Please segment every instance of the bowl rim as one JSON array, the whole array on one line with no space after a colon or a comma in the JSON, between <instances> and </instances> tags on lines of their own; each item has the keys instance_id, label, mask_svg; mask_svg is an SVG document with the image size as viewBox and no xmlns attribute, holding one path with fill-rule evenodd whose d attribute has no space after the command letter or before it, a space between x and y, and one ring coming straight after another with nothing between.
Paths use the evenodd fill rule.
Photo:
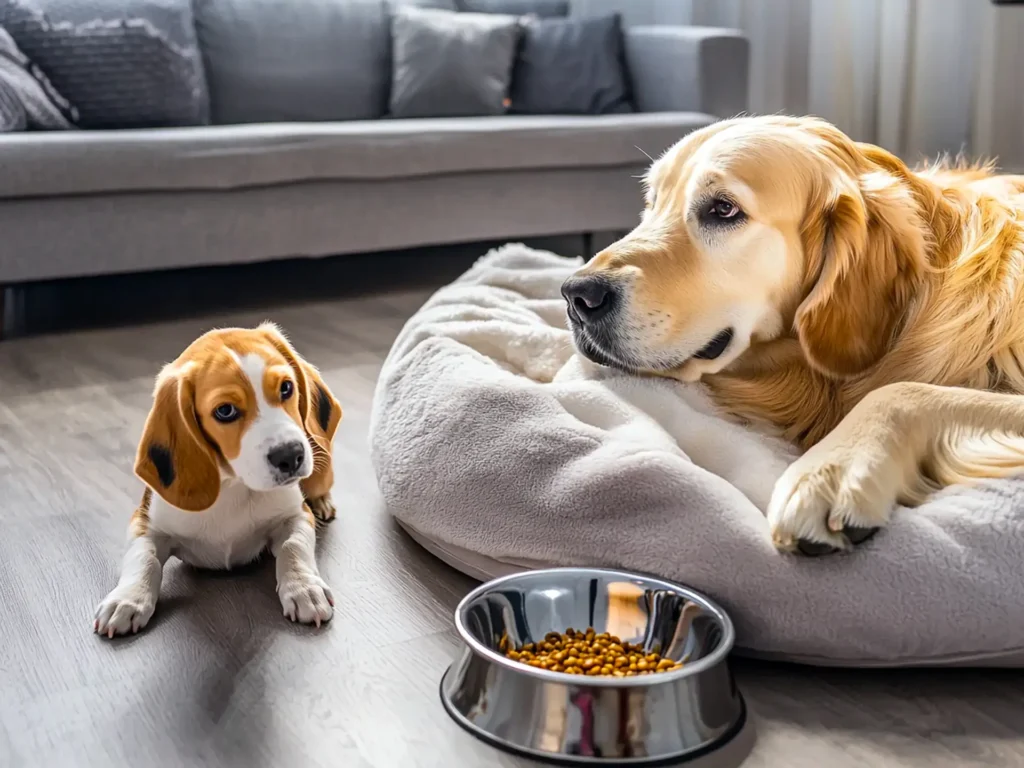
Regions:
<instances>
[{"instance_id":1,"label":"bowl rim","mask_svg":"<svg viewBox=\"0 0 1024 768\"><path fill-rule=\"evenodd\" d=\"M634 687L664 684L695 675L726 660L734 645L735 630L731 619L717 603L694 589L662 578L641 573L610 568L578 566L526 570L496 578L479 585L460 600L455 611L455 625L461 639L474 653L508 670L552 683L602 687ZM482 644L468 631L464 619L468 606L477 599L500 585L523 578L570 572L572 571L615 576L627 580L636 580L679 594L699 604L713 615L723 629L723 639L709 655L690 664L685 664L681 670L654 675L626 678L604 677L586 677L536 668L508 658Z\"/></svg>"}]
</instances>

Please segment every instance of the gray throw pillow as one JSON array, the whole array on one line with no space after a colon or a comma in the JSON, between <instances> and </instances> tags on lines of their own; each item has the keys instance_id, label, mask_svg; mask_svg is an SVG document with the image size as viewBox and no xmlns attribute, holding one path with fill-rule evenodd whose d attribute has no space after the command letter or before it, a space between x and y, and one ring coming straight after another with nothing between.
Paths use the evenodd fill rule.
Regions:
<instances>
[{"instance_id":1,"label":"gray throw pillow","mask_svg":"<svg viewBox=\"0 0 1024 768\"><path fill-rule=\"evenodd\" d=\"M213 123L224 124L263 122L320 121L376 119L386 112L390 71L390 24L388 4L378 0L196 0L196 24L210 89Z\"/></svg>"},{"instance_id":2,"label":"gray throw pillow","mask_svg":"<svg viewBox=\"0 0 1024 768\"><path fill-rule=\"evenodd\" d=\"M81 128L124 128L195 125L208 123L208 102L204 75L193 26L191 0L0 0L0 25L6 28L24 54L42 70L56 89L79 109Z\"/></svg>"},{"instance_id":3,"label":"gray throw pillow","mask_svg":"<svg viewBox=\"0 0 1024 768\"><path fill-rule=\"evenodd\" d=\"M569 0L456 0L459 11L468 12L505 14L519 16L532 15L542 18L555 18L568 16L570 8Z\"/></svg>"},{"instance_id":4,"label":"gray throw pillow","mask_svg":"<svg viewBox=\"0 0 1024 768\"><path fill-rule=\"evenodd\" d=\"M77 110L55 89L43 73L26 57L6 30L0 27L0 132L18 131L31 129L48 130L70 129L78 118Z\"/></svg>"},{"instance_id":5,"label":"gray throw pillow","mask_svg":"<svg viewBox=\"0 0 1024 768\"><path fill-rule=\"evenodd\" d=\"M24 131L28 128L27 114L19 94L14 86L0 75L0 133Z\"/></svg>"},{"instance_id":6,"label":"gray throw pillow","mask_svg":"<svg viewBox=\"0 0 1024 768\"><path fill-rule=\"evenodd\" d=\"M493 14L460 13L412 7L402 7L395 10L392 26L392 85L390 103L391 116L401 118L499 115L506 111L509 86L520 30L517 17Z\"/></svg>"},{"instance_id":7,"label":"gray throw pillow","mask_svg":"<svg viewBox=\"0 0 1024 768\"><path fill-rule=\"evenodd\" d=\"M514 72L511 91L511 111L524 114L606 114L632 111L624 54L623 36L618 13L602 17L557 19L525 19L523 26L523 36Z\"/></svg>"}]
</instances>

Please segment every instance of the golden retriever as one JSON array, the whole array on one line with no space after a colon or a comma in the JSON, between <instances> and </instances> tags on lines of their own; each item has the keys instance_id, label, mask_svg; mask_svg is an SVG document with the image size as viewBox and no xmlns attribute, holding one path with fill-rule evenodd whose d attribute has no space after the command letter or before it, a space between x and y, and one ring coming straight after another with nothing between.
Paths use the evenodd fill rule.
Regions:
<instances>
[{"instance_id":1,"label":"golden retriever","mask_svg":"<svg viewBox=\"0 0 1024 768\"><path fill-rule=\"evenodd\" d=\"M850 548L886 524L896 503L916 504L937 488L971 479L1008 476L1024 468L1024 181L1024 177L995 175L991 167L943 163L915 171L881 147L856 142L821 119L774 116L726 120L687 136L653 163L646 178L646 206L639 226L584 266L562 286L578 351L596 362L630 371L703 382L724 412L753 425L768 425L807 451L778 480L767 512L773 539L780 549L814 555Z\"/></svg>"}]
</instances>

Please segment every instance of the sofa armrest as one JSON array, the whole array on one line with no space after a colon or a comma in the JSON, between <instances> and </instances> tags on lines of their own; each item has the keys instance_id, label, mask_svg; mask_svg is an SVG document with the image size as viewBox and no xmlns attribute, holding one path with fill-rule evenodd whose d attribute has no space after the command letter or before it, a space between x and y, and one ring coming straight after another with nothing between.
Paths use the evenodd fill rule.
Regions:
<instances>
[{"instance_id":1,"label":"sofa armrest","mask_svg":"<svg viewBox=\"0 0 1024 768\"><path fill-rule=\"evenodd\" d=\"M634 27L625 29L625 48L636 108L642 112L683 111L701 112L721 118L731 117L748 110L749 43L740 31L722 28L665 25Z\"/></svg>"}]
</instances>

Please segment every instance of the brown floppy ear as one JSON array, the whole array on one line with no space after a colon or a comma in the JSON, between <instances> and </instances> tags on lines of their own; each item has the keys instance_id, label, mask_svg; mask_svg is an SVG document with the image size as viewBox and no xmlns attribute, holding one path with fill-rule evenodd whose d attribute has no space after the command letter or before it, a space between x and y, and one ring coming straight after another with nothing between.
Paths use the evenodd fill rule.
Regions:
<instances>
[{"instance_id":1,"label":"brown floppy ear","mask_svg":"<svg viewBox=\"0 0 1024 768\"><path fill-rule=\"evenodd\" d=\"M218 498L221 481L216 454L203 435L195 413L193 380L187 372L165 370L158 379L152 408L147 418L138 448L135 466L135 474L169 504L186 511L202 511L213 505Z\"/></svg>"},{"instance_id":2,"label":"brown floppy ear","mask_svg":"<svg viewBox=\"0 0 1024 768\"><path fill-rule=\"evenodd\" d=\"M813 206L803 228L804 254L809 291L795 313L794 326L805 354L812 367L829 377L842 378L858 375L879 361L889 350L900 329L908 303L925 268L924 232L910 195L893 180L873 183L868 191L852 180L838 185Z\"/></svg>"},{"instance_id":3,"label":"brown floppy ear","mask_svg":"<svg viewBox=\"0 0 1024 768\"><path fill-rule=\"evenodd\" d=\"M306 498L317 498L327 495L333 484L332 443L343 414L341 406L323 380L316 368L301 358L278 328L270 323L264 323L259 328L286 359L293 370L297 381L299 411L302 416L304 429L311 443L314 455L314 470L312 475L300 484Z\"/></svg>"}]
</instances>

